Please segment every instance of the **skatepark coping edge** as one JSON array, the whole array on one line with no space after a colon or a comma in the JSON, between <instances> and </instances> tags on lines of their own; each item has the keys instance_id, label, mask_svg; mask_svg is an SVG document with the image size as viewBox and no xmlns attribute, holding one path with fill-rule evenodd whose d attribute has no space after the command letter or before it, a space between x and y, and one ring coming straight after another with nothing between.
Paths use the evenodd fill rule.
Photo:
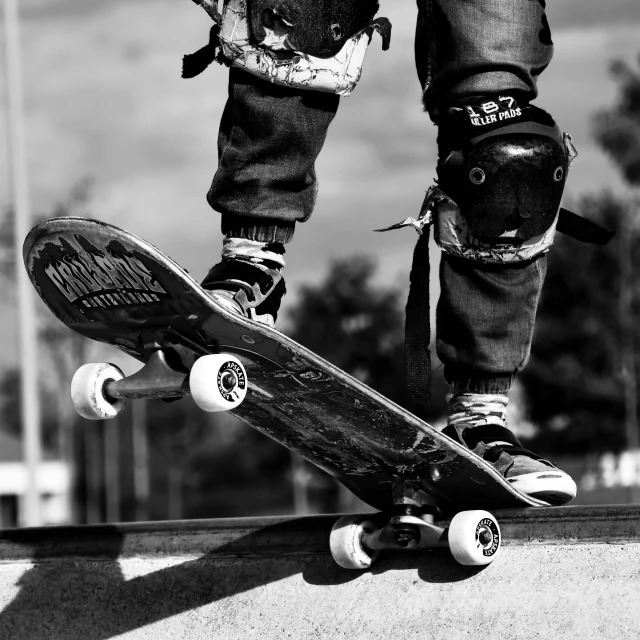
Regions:
<instances>
[{"instance_id":1,"label":"skatepark coping edge","mask_svg":"<svg viewBox=\"0 0 640 640\"><path fill-rule=\"evenodd\" d=\"M9 529L0 531L0 563L52 561L71 558L104 559L207 555L222 557L252 557L329 554L329 533L338 515L301 516L215 519ZM500 524L504 545L559 544L622 544L640 541L640 505L615 505L611 506L577 506L493 511Z\"/></svg>"}]
</instances>

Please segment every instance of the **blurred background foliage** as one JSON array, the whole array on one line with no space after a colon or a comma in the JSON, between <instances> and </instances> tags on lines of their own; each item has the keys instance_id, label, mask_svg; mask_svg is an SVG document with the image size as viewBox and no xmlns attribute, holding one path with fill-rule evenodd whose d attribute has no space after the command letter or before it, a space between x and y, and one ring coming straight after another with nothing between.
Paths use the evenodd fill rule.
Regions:
<instances>
[{"instance_id":1,"label":"blurred background foliage","mask_svg":"<svg viewBox=\"0 0 640 640\"><path fill-rule=\"evenodd\" d=\"M189 398L173 403L150 401L142 409L126 411L111 423L89 423L76 416L66 398L71 377L78 366L86 361L91 346L44 311L41 316L41 343L45 346L50 374L43 381L43 437L47 456L66 459L73 467L73 522L233 516L350 509L361 506L323 473L293 456L284 448L229 415L203 414ZM640 346L640 325L637 321L640 302L640 243L638 187L640 183L640 60L637 68L618 62L611 67L619 89L616 104L594 117L593 128L596 139L617 165L629 188L628 198L605 192L586 195L568 206L581 215L618 232L606 248L580 244L559 234L549 256L548 274L540 304L531 361L519 379L520 416L530 427L521 433L527 445L549 456L585 457L638 447L636 376ZM427 406L416 403L406 393L404 378L404 303L398 290L374 285L376 262L372 257L358 256L329 263L326 275L319 285L303 287L295 308L290 310L286 332L294 339L431 423L443 424L447 388L434 361L434 402ZM0 379L1 428L10 435L20 434L18 371L10 369ZM37 217L41 219L59 215L90 215L91 181L81 180L66 200ZM11 296L11 214L8 210L0 229L0 258L5 294Z\"/></svg>"}]
</instances>

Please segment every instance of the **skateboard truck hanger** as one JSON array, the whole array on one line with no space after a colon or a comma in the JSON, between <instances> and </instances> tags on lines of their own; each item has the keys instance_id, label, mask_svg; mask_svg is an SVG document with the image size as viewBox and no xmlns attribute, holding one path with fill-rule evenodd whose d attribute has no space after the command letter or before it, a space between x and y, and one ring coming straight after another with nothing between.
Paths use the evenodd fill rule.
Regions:
<instances>
[{"instance_id":1,"label":"skateboard truck hanger","mask_svg":"<svg viewBox=\"0 0 640 640\"><path fill-rule=\"evenodd\" d=\"M166 355L163 350L158 349L153 352L146 364L141 370L120 380L111 379L104 383L104 395L110 399L140 399L152 397L157 398L177 398L189 394L188 379L189 373L175 370L167 362Z\"/></svg>"},{"instance_id":2,"label":"skateboard truck hanger","mask_svg":"<svg viewBox=\"0 0 640 640\"><path fill-rule=\"evenodd\" d=\"M158 349L151 354L143 368L128 377L115 365L108 363L88 363L79 368L72 380L71 391L73 405L80 415L91 420L101 420L115 418L123 409L128 399L154 398L175 399L191 394L196 404L203 410L209 412L228 411L239 406L245 398L247 391L247 376L242 361L230 354L207 354L197 359L189 371L179 371L171 367L163 350Z\"/></svg>"}]
</instances>

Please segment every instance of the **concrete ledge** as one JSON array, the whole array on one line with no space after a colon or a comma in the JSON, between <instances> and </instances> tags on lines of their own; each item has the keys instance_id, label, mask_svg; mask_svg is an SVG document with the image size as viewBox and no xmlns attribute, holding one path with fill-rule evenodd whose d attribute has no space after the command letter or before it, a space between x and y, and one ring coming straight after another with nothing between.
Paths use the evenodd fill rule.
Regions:
<instances>
[{"instance_id":1,"label":"concrete ledge","mask_svg":"<svg viewBox=\"0 0 640 640\"><path fill-rule=\"evenodd\" d=\"M640 506L612 506L570 507L495 511L500 524L505 544L574 544L599 543L603 544L640 542Z\"/></svg>"},{"instance_id":2,"label":"concrete ledge","mask_svg":"<svg viewBox=\"0 0 640 640\"><path fill-rule=\"evenodd\" d=\"M636 606L640 589L640 507L572 507L498 512L505 543L499 557L486 568L458 566L446 550L383 554L369 571L355 572L337 568L328 551L328 535L336 516L212 520L13 530L0 531L0 638L86 640L118 637L133 640L164 638L251 639L290 638L437 639L498 637L518 640L562 638L571 640L639 638L640 622Z\"/></svg>"},{"instance_id":3,"label":"concrete ledge","mask_svg":"<svg viewBox=\"0 0 640 640\"><path fill-rule=\"evenodd\" d=\"M39 562L73 558L101 559L109 560L131 558L204 555L223 557L237 557L327 554L329 533L338 515L322 515L302 517L293 516L135 523L73 527L52 527L0 530L0 562L34 561ZM494 511L502 530L505 545L540 544L628 543L640 541L640 506L611 506L581 507L568 507Z\"/></svg>"}]
</instances>

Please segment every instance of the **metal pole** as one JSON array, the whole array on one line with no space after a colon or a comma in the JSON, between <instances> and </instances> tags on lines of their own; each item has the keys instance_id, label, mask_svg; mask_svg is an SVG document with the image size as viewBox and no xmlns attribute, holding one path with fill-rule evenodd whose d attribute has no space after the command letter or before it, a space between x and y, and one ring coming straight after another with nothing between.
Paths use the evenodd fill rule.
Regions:
<instances>
[{"instance_id":1,"label":"metal pole","mask_svg":"<svg viewBox=\"0 0 640 640\"><path fill-rule=\"evenodd\" d=\"M135 521L145 521L149 519L150 479L149 472L149 455L147 425L147 404L143 401L132 403L132 422L134 477L134 489L136 508Z\"/></svg>"},{"instance_id":2,"label":"metal pole","mask_svg":"<svg viewBox=\"0 0 640 640\"><path fill-rule=\"evenodd\" d=\"M100 438L100 434L104 432L104 420L88 427L83 432L84 444L84 450L86 493L86 520L87 524L103 523L102 510L102 488L103 484L102 471L102 458Z\"/></svg>"},{"instance_id":3,"label":"metal pole","mask_svg":"<svg viewBox=\"0 0 640 640\"><path fill-rule=\"evenodd\" d=\"M24 132L18 13L17 0L4 0L5 59L7 96L9 161L15 214L14 229L15 263L18 303L19 363L21 374L21 409L23 436L23 452L27 475L27 487L24 499L24 511L20 519L22 524L28 526L37 526L41 524L40 500L37 484L37 474L41 459L40 414L37 373L37 333L33 293L22 260L22 245L30 226L30 208L27 178L27 167Z\"/></svg>"},{"instance_id":4,"label":"metal pole","mask_svg":"<svg viewBox=\"0 0 640 640\"><path fill-rule=\"evenodd\" d=\"M108 420L103 422L104 426L104 462L105 484L106 506L106 521L110 523L122 521L120 507L121 496L120 473L120 436L119 432L120 428L120 420Z\"/></svg>"}]
</instances>

